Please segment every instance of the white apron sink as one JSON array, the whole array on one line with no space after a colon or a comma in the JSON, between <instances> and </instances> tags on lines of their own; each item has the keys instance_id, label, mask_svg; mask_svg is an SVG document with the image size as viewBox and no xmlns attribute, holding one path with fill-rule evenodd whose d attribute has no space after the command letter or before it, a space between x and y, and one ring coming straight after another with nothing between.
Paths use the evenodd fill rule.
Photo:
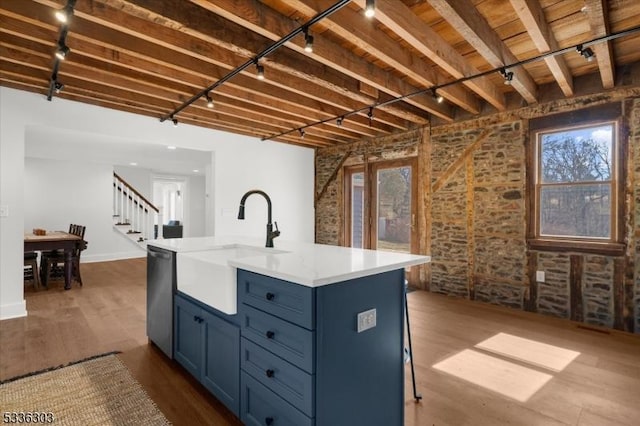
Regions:
<instances>
[{"instance_id":1,"label":"white apron sink","mask_svg":"<svg viewBox=\"0 0 640 426\"><path fill-rule=\"evenodd\" d=\"M288 252L264 247L258 247L238 244L234 244L204 251L177 253L177 289L182 292L228 315L237 314L237 287L236 268L228 264L229 260L258 256L264 256Z\"/></svg>"}]
</instances>

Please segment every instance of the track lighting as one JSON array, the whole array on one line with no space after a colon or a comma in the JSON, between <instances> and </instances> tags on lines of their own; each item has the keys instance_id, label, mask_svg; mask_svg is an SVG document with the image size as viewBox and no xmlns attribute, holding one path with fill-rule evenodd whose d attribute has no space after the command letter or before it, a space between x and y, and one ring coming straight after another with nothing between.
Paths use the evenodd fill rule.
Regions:
<instances>
[{"instance_id":1,"label":"track lighting","mask_svg":"<svg viewBox=\"0 0 640 426\"><path fill-rule=\"evenodd\" d=\"M55 16L58 21L64 24L68 23L69 20L73 14L73 5L70 4L71 2L70 3L61 9L60 9L55 12Z\"/></svg>"},{"instance_id":2,"label":"track lighting","mask_svg":"<svg viewBox=\"0 0 640 426\"><path fill-rule=\"evenodd\" d=\"M60 44L55 54L58 59L63 60L64 60L70 51L70 49L64 44Z\"/></svg>"},{"instance_id":3,"label":"track lighting","mask_svg":"<svg viewBox=\"0 0 640 426\"><path fill-rule=\"evenodd\" d=\"M507 85L511 85L511 83L513 79L513 72L508 70L504 68L502 68L501 70L500 68L500 73L504 79L504 84Z\"/></svg>"},{"instance_id":4,"label":"track lighting","mask_svg":"<svg viewBox=\"0 0 640 426\"><path fill-rule=\"evenodd\" d=\"M342 127L343 122L344 118L345 117L338 117L336 122L338 127Z\"/></svg>"},{"instance_id":5,"label":"track lighting","mask_svg":"<svg viewBox=\"0 0 640 426\"><path fill-rule=\"evenodd\" d=\"M369 120L369 124L370 128L372 126L373 114L373 107L369 107L369 110L367 114Z\"/></svg>"},{"instance_id":6,"label":"track lighting","mask_svg":"<svg viewBox=\"0 0 640 426\"><path fill-rule=\"evenodd\" d=\"M214 107L214 103L213 100L210 95L207 94L206 96L207 106L208 108L212 108Z\"/></svg>"},{"instance_id":7,"label":"track lighting","mask_svg":"<svg viewBox=\"0 0 640 426\"><path fill-rule=\"evenodd\" d=\"M591 62L595 57L595 55L592 49L588 47L584 49L582 45L578 45L576 48L577 52L582 56L588 61Z\"/></svg>"},{"instance_id":8,"label":"track lighting","mask_svg":"<svg viewBox=\"0 0 640 426\"><path fill-rule=\"evenodd\" d=\"M304 31L305 37L305 45L304 50L309 53L313 52L313 48L314 38L309 34L307 29L305 27Z\"/></svg>"},{"instance_id":9,"label":"track lighting","mask_svg":"<svg viewBox=\"0 0 640 426\"><path fill-rule=\"evenodd\" d=\"M438 95L436 89L432 89L432 95L434 99L435 99L437 103L441 103L444 101L444 97L442 95Z\"/></svg>"},{"instance_id":10,"label":"track lighting","mask_svg":"<svg viewBox=\"0 0 640 426\"><path fill-rule=\"evenodd\" d=\"M173 127L177 127L178 125L178 121L175 117L171 116L171 119L173 123Z\"/></svg>"},{"instance_id":11,"label":"track lighting","mask_svg":"<svg viewBox=\"0 0 640 426\"><path fill-rule=\"evenodd\" d=\"M58 94L64 89L64 84L61 83L57 81L55 81L54 85L54 89L57 95Z\"/></svg>"},{"instance_id":12,"label":"track lighting","mask_svg":"<svg viewBox=\"0 0 640 426\"><path fill-rule=\"evenodd\" d=\"M367 18L372 18L375 14L375 0L366 0L365 12L364 13Z\"/></svg>"},{"instance_id":13,"label":"track lighting","mask_svg":"<svg viewBox=\"0 0 640 426\"><path fill-rule=\"evenodd\" d=\"M264 71L264 67L256 62L257 78L260 80L264 80L265 78Z\"/></svg>"},{"instance_id":14,"label":"track lighting","mask_svg":"<svg viewBox=\"0 0 640 426\"><path fill-rule=\"evenodd\" d=\"M300 128L299 130L300 138L303 139L304 139L305 135L305 133L304 129Z\"/></svg>"}]
</instances>

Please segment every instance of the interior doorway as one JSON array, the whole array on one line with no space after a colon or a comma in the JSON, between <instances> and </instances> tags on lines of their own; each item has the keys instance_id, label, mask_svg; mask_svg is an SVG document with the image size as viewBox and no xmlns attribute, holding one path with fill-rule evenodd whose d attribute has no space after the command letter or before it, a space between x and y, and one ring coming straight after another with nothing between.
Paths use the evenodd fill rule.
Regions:
<instances>
[{"instance_id":1,"label":"interior doorway","mask_svg":"<svg viewBox=\"0 0 640 426\"><path fill-rule=\"evenodd\" d=\"M187 180L183 178L169 177L153 177L153 203L159 209L162 225L173 223L184 224L184 212L187 184ZM157 217L155 225L159 225Z\"/></svg>"}]
</instances>

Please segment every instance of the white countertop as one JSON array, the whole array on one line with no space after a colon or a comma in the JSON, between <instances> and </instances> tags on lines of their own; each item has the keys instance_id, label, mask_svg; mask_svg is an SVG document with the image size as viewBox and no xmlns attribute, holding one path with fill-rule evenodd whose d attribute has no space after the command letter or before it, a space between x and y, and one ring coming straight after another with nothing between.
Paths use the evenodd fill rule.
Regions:
<instances>
[{"instance_id":1,"label":"white countertop","mask_svg":"<svg viewBox=\"0 0 640 426\"><path fill-rule=\"evenodd\" d=\"M228 264L234 267L311 287L315 287L421 264L430 262L430 256L414 255L377 250L367 250L345 247L288 241L276 239L274 253L266 253L229 260ZM255 238L225 236L223 237L206 237L156 240L150 240L146 244L180 253L198 252L218 249L237 244L264 248L264 240ZM197 253L191 253L195 257L202 257Z\"/></svg>"}]
</instances>

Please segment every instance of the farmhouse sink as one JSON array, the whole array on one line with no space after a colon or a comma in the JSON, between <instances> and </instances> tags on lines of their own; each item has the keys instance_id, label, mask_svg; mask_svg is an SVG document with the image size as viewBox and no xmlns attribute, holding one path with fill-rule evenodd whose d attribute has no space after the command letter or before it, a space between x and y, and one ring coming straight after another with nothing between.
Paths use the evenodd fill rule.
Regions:
<instances>
[{"instance_id":1,"label":"farmhouse sink","mask_svg":"<svg viewBox=\"0 0 640 426\"><path fill-rule=\"evenodd\" d=\"M287 252L263 247L259 247L237 244L232 244L205 251L177 253L177 289L186 294L226 314L232 315L237 313L237 287L236 268L227 264L231 260L256 256L265 256Z\"/></svg>"}]
</instances>

